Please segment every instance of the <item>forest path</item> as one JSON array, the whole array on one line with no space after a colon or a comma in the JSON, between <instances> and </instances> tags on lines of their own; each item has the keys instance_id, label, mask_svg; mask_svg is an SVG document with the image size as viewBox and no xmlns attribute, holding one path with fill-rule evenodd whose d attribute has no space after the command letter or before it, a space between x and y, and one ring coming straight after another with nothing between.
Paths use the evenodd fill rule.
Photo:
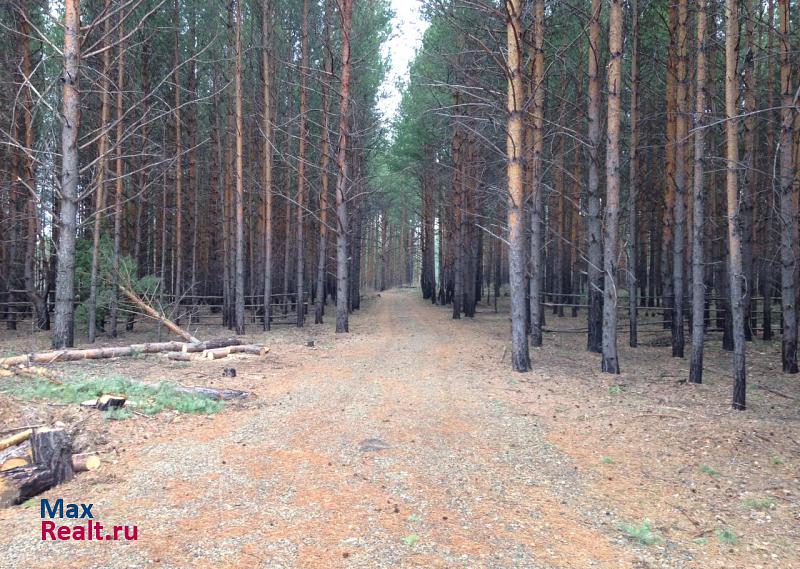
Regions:
<instances>
[{"instance_id":1,"label":"forest path","mask_svg":"<svg viewBox=\"0 0 800 569\"><path fill-rule=\"evenodd\" d=\"M35 507L24 520L0 519L0 566L27 566L178 567L611 567L634 566L631 549L602 532L603 507L588 502L575 468L547 442L535 415L516 407L508 385L515 380L500 361L502 338L482 331L478 321L465 321L454 325L449 310L431 307L410 290L385 291L351 320L352 335L327 337L308 355L271 374L256 390L258 404L242 410L197 420L126 451L102 484L89 485L79 479L48 496L94 503L95 518L105 524L138 524L138 542L38 543L39 521ZM241 359L240 378L262 365Z\"/></svg>"}]
</instances>

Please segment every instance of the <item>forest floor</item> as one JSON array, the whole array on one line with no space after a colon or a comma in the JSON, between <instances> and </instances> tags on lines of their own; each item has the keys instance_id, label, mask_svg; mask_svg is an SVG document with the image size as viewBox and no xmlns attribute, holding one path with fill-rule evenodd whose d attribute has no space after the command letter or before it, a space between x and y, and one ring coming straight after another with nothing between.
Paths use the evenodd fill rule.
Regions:
<instances>
[{"instance_id":1,"label":"forest floor","mask_svg":"<svg viewBox=\"0 0 800 569\"><path fill-rule=\"evenodd\" d=\"M334 335L331 323L299 330L285 325L266 335L252 327L248 339L272 346L266 360L243 356L210 362L173 362L153 356L57 365L66 374L120 374L140 380L160 380L252 390L255 396L208 417L167 412L115 422L79 408L28 401L0 394L0 427L56 419L91 435L77 446L102 450L105 466L44 494L70 502L91 502L97 522L138 526L138 542L42 542L38 502L0 511L0 567L338 567L701 568L800 567L800 381L780 374L779 343L754 342L748 346L748 411L730 411L730 355L710 340L704 385L684 384L689 361L671 358L667 347L626 348L627 338L620 338L622 375L600 374L598 355L584 352L584 334L546 334L544 348L532 350L533 371L527 375L510 372L507 354L509 318L483 306L475 319L451 320L451 309L431 306L410 288L370 295L351 320L351 335ZM47 336L2 332L1 351L30 351L36 343L46 346ZM549 328L575 328L577 320L548 316ZM126 344L149 337L140 331L105 343ZM221 328L200 330L204 337L228 336ZM234 365L238 377L222 378L222 369Z\"/></svg>"}]
</instances>

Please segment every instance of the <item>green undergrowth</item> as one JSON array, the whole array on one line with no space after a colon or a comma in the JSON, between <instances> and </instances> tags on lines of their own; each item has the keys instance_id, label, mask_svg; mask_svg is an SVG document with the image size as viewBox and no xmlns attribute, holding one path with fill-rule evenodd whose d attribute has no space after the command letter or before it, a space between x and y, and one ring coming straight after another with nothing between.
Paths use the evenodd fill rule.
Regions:
<instances>
[{"instance_id":1,"label":"green undergrowth","mask_svg":"<svg viewBox=\"0 0 800 569\"><path fill-rule=\"evenodd\" d=\"M632 541L640 544L649 546L660 542L662 538L652 530L651 524L648 519L639 524L632 524L624 523L619 526L627 538Z\"/></svg>"},{"instance_id":2,"label":"green undergrowth","mask_svg":"<svg viewBox=\"0 0 800 569\"><path fill-rule=\"evenodd\" d=\"M224 403L199 394L184 393L163 382L157 387L149 386L119 375L102 377L73 376L60 383L56 383L43 379L30 379L0 383L0 392L28 400L47 400L62 403L78 403L96 398L104 394L118 394L126 397L132 409L146 415L153 415L165 410L174 410L182 413L201 414L209 414L219 412L223 407ZM119 412L106 412L107 419L119 420L131 416L131 412L123 413L124 409Z\"/></svg>"}]
</instances>

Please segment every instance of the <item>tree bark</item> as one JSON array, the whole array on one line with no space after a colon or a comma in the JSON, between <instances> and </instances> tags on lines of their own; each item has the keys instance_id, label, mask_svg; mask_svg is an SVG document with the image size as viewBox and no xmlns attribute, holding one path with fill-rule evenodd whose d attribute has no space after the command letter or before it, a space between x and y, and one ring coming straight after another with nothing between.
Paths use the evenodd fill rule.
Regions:
<instances>
[{"instance_id":1,"label":"tree bark","mask_svg":"<svg viewBox=\"0 0 800 569\"><path fill-rule=\"evenodd\" d=\"M299 138L297 190L297 206L296 281L297 314L296 323L297 327L303 327L305 319L304 289L305 251L304 227L306 192L306 180L305 169L307 134L306 130L307 94L307 78L309 61L308 46L308 0L303 0L301 31L301 58L300 69L301 83L300 87Z\"/></svg>"},{"instance_id":2,"label":"tree bark","mask_svg":"<svg viewBox=\"0 0 800 569\"><path fill-rule=\"evenodd\" d=\"M639 99L638 95L639 83L638 53L639 47L639 17L638 0L631 1L632 20L631 75L630 126L629 190L628 195L628 231L627 276L629 324L629 347L638 347L638 289L639 285L637 277L638 237L639 232L637 210L637 200L639 184L639 156L638 152L639 140Z\"/></svg>"},{"instance_id":3,"label":"tree bark","mask_svg":"<svg viewBox=\"0 0 800 569\"><path fill-rule=\"evenodd\" d=\"M790 42L790 17L788 0L779 0L781 59L780 79L782 101L780 143L780 177L781 265L781 288L783 327L782 348L782 367L784 373L798 373L797 352L798 327L797 318L797 290L796 285L798 245L798 203L794 185L794 174L792 164L794 89L792 83L792 54Z\"/></svg>"},{"instance_id":4,"label":"tree bark","mask_svg":"<svg viewBox=\"0 0 800 569\"><path fill-rule=\"evenodd\" d=\"M320 217L319 232L319 244L316 283L315 314L315 323L319 324L323 323L326 288L328 217L330 145L330 82L333 72L332 63L329 18L330 20L330 8L326 3L323 37L324 35L324 57L322 81L322 113L321 178L321 186L319 198Z\"/></svg>"},{"instance_id":5,"label":"tree bark","mask_svg":"<svg viewBox=\"0 0 800 569\"><path fill-rule=\"evenodd\" d=\"M338 172L335 194L337 223L337 285L336 308L336 333L343 333L349 332L348 296L349 291L348 280L348 223L347 202L345 196L347 180L347 161L348 117L351 65L351 50L350 39L352 19L353 0L337 0L341 21L341 54L342 64L340 94L340 111L338 152L336 160Z\"/></svg>"},{"instance_id":6,"label":"tree bark","mask_svg":"<svg viewBox=\"0 0 800 569\"><path fill-rule=\"evenodd\" d=\"M268 332L271 327L272 284L273 276L272 266L273 262L273 226L272 217L273 199L272 134L272 67L271 56L273 44L272 39L272 28L273 6L272 0L262 0L262 71L264 84L263 89L263 158L262 167L264 202L265 233L264 238L264 312L263 329Z\"/></svg>"},{"instance_id":7,"label":"tree bark","mask_svg":"<svg viewBox=\"0 0 800 569\"><path fill-rule=\"evenodd\" d=\"M697 0L696 27L697 54L696 65L696 95L694 125L694 169L693 192L692 287L692 343L689 379L689 383L702 383L704 347L705 317L705 295L704 234L705 212L704 179L706 91L706 35L707 19L706 0Z\"/></svg>"},{"instance_id":8,"label":"tree bark","mask_svg":"<svg viewBox=\"0 0 800 569\"><path fill-rule=\"evenodd\" d=\"M726 0L725 9L726 33L725 41L726 51L725 96L726 118L726 163L727 171L726 184L729 249L729 270L730 306L733 323L734 357L734 384L732 404L733 409L742 410L746 408L745 343L744 330L744 309L742 301L742 254L738 183L737 178L738 151L737 122L738 75L737 70L739 30L736 0Z\"/></svg>"},{"instance_id":9,"label":"tree bark","mask_svg":"<svg viewBox=\"0 0 800 569\"><path fill-rule=\"evenodd\" d=\"M63 51L64 63L62 79L62 173L59 224L59 236L57 254L56 297L54 325L52 344L54 348L72 347L74 343L74 275L76 246L79 161L77 144L80 124L79 66L80 62L80 21L79 0L65 0L64 39Z\"/></svg>"},{"instance_id":10,"label":"tree bark","mask_svg":"<svg viewBox=\"0 0 800 569\"><path fill-rule=\"evenodd\" d=\"M599 74L601 60L600 49L600 16L603 0L592 0L591 15L589 26L589 61L588 66L589 80L588 125L589 169L586 224L588 244L588 296L589 300L587 350L598 353L602 351L603 253L601 230L600 161L599 154L601 133L600 114L601 96Z\"/></svg>"},{"instance_id":11,"label":"tree bark","mask_svg":"<svg viewBox=\"0 0 800 569\"><path fill-rule=\"evenodd\" d=\"M531 239L530 246L531 264L530 284L531 346L540 347L543 342L542 326L543 320L543 282L545 269L544 258L544 201L545 187L542 180L544 141L545 88L544 49L544 0L535 0L533 8L533 51L531 65L531 79L532 113L530 129L531 146L528 150L531 185Z\"/></svg>"},{"instance_id":12,"label":"tree bark","mask_svg":"<svg viewBox=\"0 0 800 569\"><path fill-rule=\"evenodd\" d=\"M236 189L235 194L236 213L235 228L235 321L236 333L240 335L245 334L244 258L244 190L243 139L242 70L242 50L241 35L242 21L241 0L235 0L235 55L236 59L235 80L236 147L235 154Z\"/></svg>"},{"instance_id":13,"label":"tree bark","mask_svg":"<svg viewBox=\"0 0 800 569\"><path fill-rule=\"evenodd\" d=\"M608 113L606 161L606 193L604 249L604 267L605 275L603 307L602 352L602 372L617 374L620 372L617 350L617 270L619 242L618 227L620 192L620 150L619 146L621 117L622 63L622 41L623 15L622 0L610 0L609 29L609 47L610 57L607 69Z\"/></svg>"},{"instance_id":14,"label":"tree bark","mask_svg":"<svg viewBox=\"0 0 800 569\"><path fill-rule=\"evenodd\" d=\"M673 278L672 327L672 357L684 357L684 298L685 282L684 278L686 219L686 142L688 129L686 108L687 94L687 15L687 0L679 0L677 15L677 58L675 88L676 123L674 145L675 161L674 165L675 195L673 207L672 273Z\"/></svg>"},{"instance_id":15,"label":"tree bark","mask_svg":"<svg viewBox=\"0 0 800 569\"><path fill-rule=\"evenodd\" d=\"M523 105L525 97L521 72L522 30L521 13L522 5L521 0L506 0L507 19L507 40L508 56L506 73L508 77L508 100L507 104L508 120L507 133L508 217L509 239L509 272L511 299L512 339L512 368L518 372L527 372L530 368L530 360L526 333L525 256L524 173L523 169L524 147Z\"/></svg>"}]
</instances>

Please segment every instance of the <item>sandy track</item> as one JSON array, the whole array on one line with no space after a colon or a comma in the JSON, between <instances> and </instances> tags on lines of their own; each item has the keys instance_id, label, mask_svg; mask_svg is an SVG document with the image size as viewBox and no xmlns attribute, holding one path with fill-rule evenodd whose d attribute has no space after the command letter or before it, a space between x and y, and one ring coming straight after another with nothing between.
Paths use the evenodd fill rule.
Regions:
<instances>
[{"instance_id":1,"label":"sandy track","mask_svg":"<svg viewBox=\"0 0 800 569\"><path fill-rule=\"evenodd\" d=\"M535 415L524 412L499 395L498 361L486 362L487 339L471 324L454 326L448 311L429 307L410 291L392 291L378 297L353 319L351 337L327 335L313 356L298 359L256 386L258 404L241 411L190 420L145 444L130 449L98 479L81 478L47 495L68 501L93 502L96 518L105 523L138 524L138 542L41 543L38 508L16 508L0 514L0 567L504 567L639 567L637 549L615 537L609 511L586 498L577 469L547 442ZM380 439L390 448L364 452L359 445L366 439ZM240 378L256 372L255 364L241 364Z\"/></svg>"}]
</instances>

